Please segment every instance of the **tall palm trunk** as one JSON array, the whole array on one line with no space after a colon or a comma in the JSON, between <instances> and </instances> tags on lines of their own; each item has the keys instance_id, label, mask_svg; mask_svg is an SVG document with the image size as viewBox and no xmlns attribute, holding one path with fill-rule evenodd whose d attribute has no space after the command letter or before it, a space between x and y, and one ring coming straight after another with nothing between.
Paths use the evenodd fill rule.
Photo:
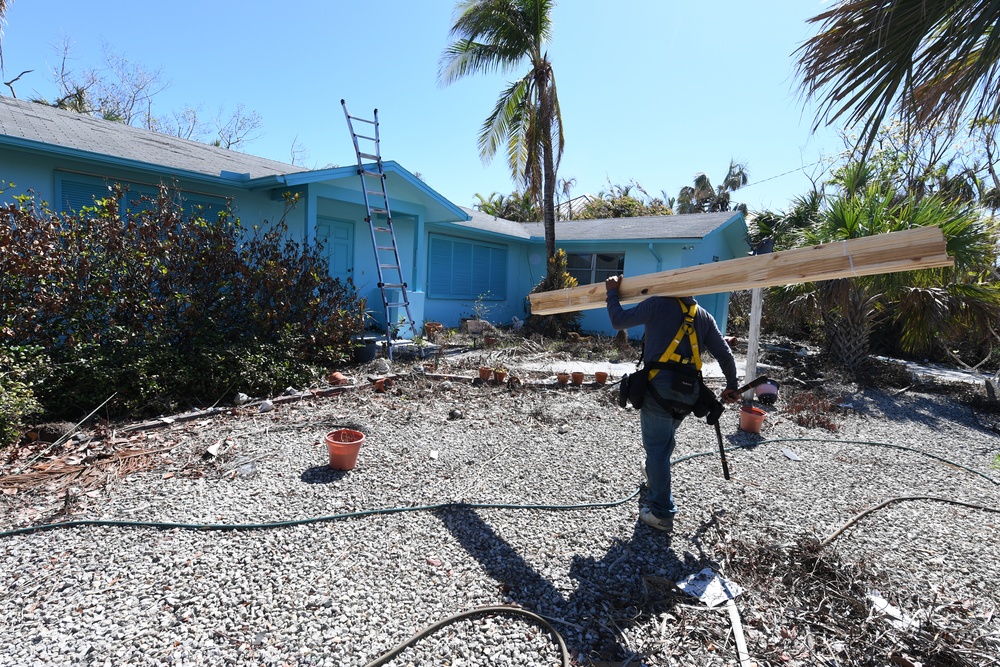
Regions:
<instances>
[{"instance_id":1,"label":"tall palm trunk","mask_svg":"<svg viewBox=\"0 0 1000 667\"><path fill-rule=\"evenodd\" d=\"M852 372L857 371L869 357L870 347L870 338L875 310L875 297L869 296L861 286L851 279L839 279L831 281L825 281L820 285L826 348L837 364Z\"/></svg>"},{"instance_id":2,"label":"tall palm trunk","mask_svg":"<svg viewBox=\"0 0 1000 667\"><path fill-rule=\"evenodd\" d=\"M554 257L556 252L555 231L555 210L554 206L556 178L551 138L544 140L543 151L543 188L544 232L546 247L546 256L548 260Z\"/></svg>"}]
</instances>

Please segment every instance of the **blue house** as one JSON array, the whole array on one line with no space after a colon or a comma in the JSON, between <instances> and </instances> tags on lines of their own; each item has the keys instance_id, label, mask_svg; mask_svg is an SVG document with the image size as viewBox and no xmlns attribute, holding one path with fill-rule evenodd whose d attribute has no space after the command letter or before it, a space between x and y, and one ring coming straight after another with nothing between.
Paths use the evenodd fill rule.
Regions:
<instances>
[{"instance_id":1,"label":"blue house","mask_svg":"<svg viewBox=\"0 0 1000 667\"><path fill-rule=\"evenodd\" d=\"M299 241L323 240L333 277L352 278L360 294L381 315L378 275L360 180L351 155L352 166L312 170L7 97L0 97L0 180L16 184L0 196L4 203L30 191L56 211L74 211L106 195L113 182L129 186L129 201L154 192L162 183L179 189L185 207L210 212L223 209L231 198L234 212L248 225L272 223L284 217L292 236ZM451 326L485 308L489 320L500 325L527 316L527 294L545 273L544 235L541 223L522 224L495 218L453 204L399 164L385 160L386 185L411 311L418 327L428 320ZM600 281L613 274L635 275L743 256L747 253L745 221L739 212L557 223L557 245L568 252L571 272L583 284ZM724 328L729 294L700 295L699 300ZM583 330L611 333L605 313L587 310L582 322ZM285 193L298 194L300 204L286 212ZM389 321L395 322L401 313L389 312Z\"/></svg>"}]
</instances>

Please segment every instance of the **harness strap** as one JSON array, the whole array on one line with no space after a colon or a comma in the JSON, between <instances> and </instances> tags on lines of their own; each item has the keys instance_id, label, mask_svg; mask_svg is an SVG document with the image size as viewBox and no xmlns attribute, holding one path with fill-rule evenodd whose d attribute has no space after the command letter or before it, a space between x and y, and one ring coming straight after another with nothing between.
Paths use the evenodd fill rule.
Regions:
<instances>
[{"instance_id":1,"label":"harness strap","mask_svg":"<svg viewBox=\"0 0 1000 667\"><path fill-rule=\"evenodd\" d=\"M693 303L688 306L683 300L677 299L684 316L681 326L671 342L660 358L658 362L672 362L684 364L694 364L696 370L700 372L702 364L694 323L695 316L697 311L697 304ZM681 357L676 351L681 341L685 336L689 340L692 353L690 357ZM652 380L660 370L653 368L649 373L648 379Z\"/></svg>"}]
</instances>

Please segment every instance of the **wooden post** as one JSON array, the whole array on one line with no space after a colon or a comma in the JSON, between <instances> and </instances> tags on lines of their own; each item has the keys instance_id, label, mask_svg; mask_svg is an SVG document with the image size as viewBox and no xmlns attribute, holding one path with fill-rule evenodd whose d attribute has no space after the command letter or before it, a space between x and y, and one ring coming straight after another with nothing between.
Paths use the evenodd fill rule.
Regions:
<instances>
[{"instance_id":1,"label":"wooden post","mask_svg":"<svg viewBox=\"0 0 1000 667\"><path fill-rule=\"evenodd\" d=\"M752 298L750 324L748 336L748 348L746 356L744 383L748 383L756 377L757 372L756 368L759 351L759 338L762 313L762 288L753 288L752 293ZM751 401L755 390L749 389L744 395L744 401Z\"/></svg>"}]
</instances>

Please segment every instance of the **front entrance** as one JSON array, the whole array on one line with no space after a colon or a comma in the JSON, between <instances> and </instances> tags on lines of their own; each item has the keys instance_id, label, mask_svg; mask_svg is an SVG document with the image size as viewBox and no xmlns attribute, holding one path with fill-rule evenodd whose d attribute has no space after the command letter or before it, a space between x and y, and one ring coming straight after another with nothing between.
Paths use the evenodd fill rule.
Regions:
<instances>
[{"instance_id":1,"label":"front entrance","mask_svg":"<svg viewBox=\"0 0 1000 667\"><path fill-rule=\"evenodd\" d=\"M354 233L354 223L350 221L318 217L316 227L316 239L323 243L325 253L329 260L331 276L339 279L343 282L353 275Z\"/></svg>"}]
</instances>

